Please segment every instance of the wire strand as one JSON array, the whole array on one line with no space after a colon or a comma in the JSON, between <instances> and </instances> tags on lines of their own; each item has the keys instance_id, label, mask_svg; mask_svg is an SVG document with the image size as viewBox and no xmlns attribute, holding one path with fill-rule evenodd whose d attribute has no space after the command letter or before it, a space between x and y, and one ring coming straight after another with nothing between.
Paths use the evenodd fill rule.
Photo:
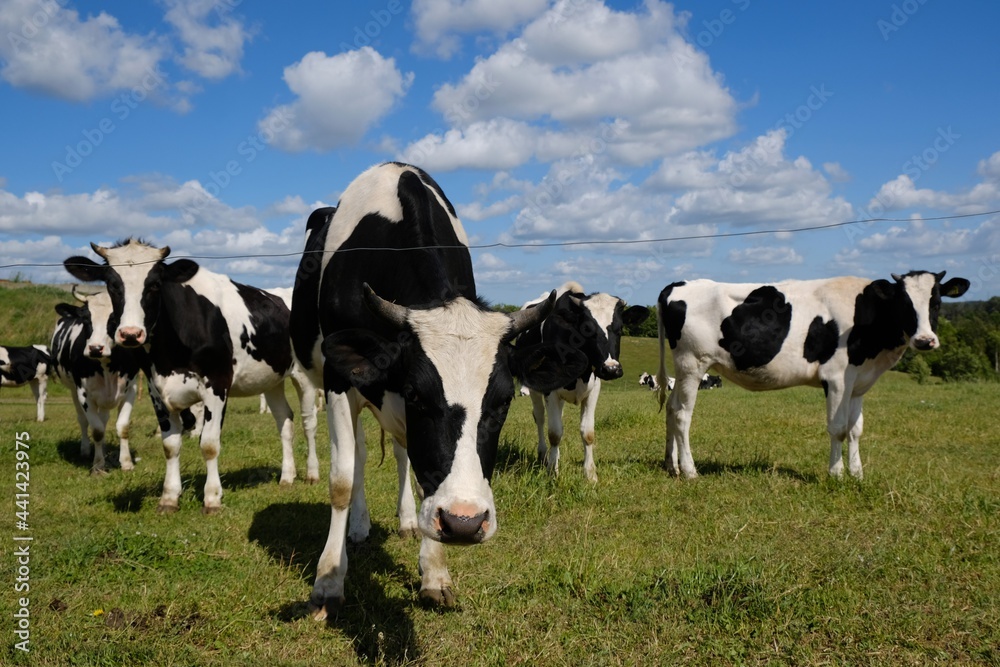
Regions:
<instances>
[{"instance_id":1,"label":"wire strand","mask_svg":"<svg viewBox=\"0 0 1000 667\"><path fill-rule=\"evenodd\" d=\"M793 234L830 229L854 225L890 222L925 222L962 219L1000 214L1000 209L977 213L959 214L917 218L870 218L783 229L750 230L744 231L685 235L647 239L591 240L514 243L499 242L468 245L439 245L417 246L405 248L369 247L343 248L332 251L323 250L231 255L188 255L172 257L172 259L224 260L273 258L303 256L309 254L325 254L334 252L377 251L400 252L427 250L466 249L471 250L532 248L537 249L556 247L630 245L741 237L772 234ZM21 268L45 268L65 266L61 263L21 263L0 265L0 269ZM148 260L134 264L154 263L160 260Z\"/></svg>"}]
</instances>

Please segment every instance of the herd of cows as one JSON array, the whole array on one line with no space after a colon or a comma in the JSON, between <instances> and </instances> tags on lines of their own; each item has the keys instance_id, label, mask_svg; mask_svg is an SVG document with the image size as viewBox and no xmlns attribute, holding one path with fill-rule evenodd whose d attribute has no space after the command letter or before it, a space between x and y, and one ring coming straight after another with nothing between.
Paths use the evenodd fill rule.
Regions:
<instances>
[{"instance_id":1,"label":"herd of cows","mask_svg":"<svg viewBox=\"0 0 1000 667\"><path fill-rule=\"evenodd\" d=\"M622 326L646 319L649 310L569 282L510 314L492 311L477 295L466 233L439 184L418 167L386 162L362 173L345 189L337 206L314 210L307 223L305 246L292 292L267 291L234 282L185 258L167 262L170 251L131 237L108 247L91 244L102 263L78 255L63 262L67 272L82 282L104 284L103 292L77 296L80 305L62 304L50 347L0 348L2 384L30 384L43 420L46 377L55 376L69 388L81 427L81 450L98 471L104 467L104 435L111 408L119 408L120 467L129 470L128 421L140 371L147 377L167 460L159 511L176 511L181 488L179 457L183 434L199 412L200 445L206 467L204 512L218 511L223 493L217 464L228 397L262 394L275 419L283 447L281 484L294 481L292 412L285 398L284 381L290 377L298 393L309 448L308 481L320 478L315 446L317 388L323 389L331 447L329 478L330 526L310 600L317 619L343 602L348 540L364 540L371 529L363 482L366 452L360 414L367 407L392 440L399 480L398 512L401 534L420 535L421 599L448 606L455 600L443 545L484 543L499 527L491 486L499 436L518 381L529 390L538 431L538 457L554 474L558 469L564 402L580 404L585 476L597 480L593 458L594 412L602 381L622 377L619 350ZM862 396L908 349L929 350L940 345L935 332L942 297L959 297L970 287L966 279L919 271L882 280L841 278L756 285L695 280L667 285L656 301L661 360L656 376L642 378L666 405L666 467L676 475L696 476L688 434L698 388L729 382L755 391L811 384L826 393L831 475L843 474L842 445L847 442L849 473L861 478ZM667 377L665 355L669 343L677 378ZM411 466L422 500L418 511L411 485Z\"/></svg>"}]
</instances>

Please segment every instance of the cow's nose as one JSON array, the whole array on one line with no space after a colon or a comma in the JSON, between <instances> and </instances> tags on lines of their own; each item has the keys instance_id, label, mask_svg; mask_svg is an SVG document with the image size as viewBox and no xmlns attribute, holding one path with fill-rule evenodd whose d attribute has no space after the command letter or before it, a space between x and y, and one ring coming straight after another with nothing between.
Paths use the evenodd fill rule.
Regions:
<instances>
[{"instance_id":1,"label":"cow's nose","mask_svg":"<svg viewBox=\"0 0 1000 667\"><path fill-rule=\"evenodd\" d=\"M938 345L938 341L936 337L928 336L922 336L914 339L914 347L920 351L927 351L935 349Z\"/></svg>"},{"instance_id":2,"label":"cow's nose","mask_svg":"<svg viewBox=\"0 0 1000 667\"><path fill-rule=\"evenodd\" d=\"M89 352L89 356L96 358L104 355L104 345L89 345L88 348Z\"/></svg>"},{"instance_id":3,"label":"cow's nose","mask_svg":"<svg viewBox=\"0 0 1000 667\"><path fill-rule=\"evenodd\" d=\"M623 369L620 363L616 361L609 361L604 364L601 369L600 378L607 380L613 380L622 377L623 373Z\"/></svg>"},{"instance_id":4,"label":"cow's nose","mask_svg":"<svg viewBox=\"0 0 1000 667\"><path fill-rule=\"evenodd\" d=\"M126 347L136 347L143 344L145 336L143 329L136 327L127 327L119 329L118 334L119 343Z\"/></svg>"},{"instance_id":5,"label":"cow's nose","mask_svg":"<svg viewBox=\"0 0 1000 667\"><path fill-rule=\"evenodd\" d=\"M488 527L489 517L489 511L473 514L467 514L465 509L456 509L456 514L441 507L439 511L440 534L442 542L471 544L481 542L485 536Z\"/></svg>"}]
</instances>

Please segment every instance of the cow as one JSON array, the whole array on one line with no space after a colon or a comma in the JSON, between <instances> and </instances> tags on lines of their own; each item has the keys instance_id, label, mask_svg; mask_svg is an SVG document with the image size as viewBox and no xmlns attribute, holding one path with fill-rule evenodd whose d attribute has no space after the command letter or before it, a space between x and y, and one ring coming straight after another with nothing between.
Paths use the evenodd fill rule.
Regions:
<instances>
[{"instance_id":1,"label":"cow","mask_svg":"<svg viewBox=\"0 0 1000 667\"><path fill-rule=\"evenodd\" d=\"M422 538L419 559L422 602L450 606L456 603L443 544L481 544L496 534L498 519L490 483L497 453L499 433L514 395L514 378L551 390L579 374L587 360L573 350L562 359L545 346L512 347L516 335L541 321L551 309L555 294L537 308L511 315L490 310L477 296L466 232L440 186L423 169L392 161L371 167L353 180L343 192L338 206L314 210L307 223L307 242L295 281L291 327L296 355L317 383L323 381L331 445L329 492L331 511L330 531L319 562L310 601L314 617L321 620L343 603L347 567L346 536L355 542L366 538L371 527L362 480L366 453L359 414L367 407L393 440L399 478L398 511L401 535L418 530ZM417 514L408 475L411 463L423 499Z\"/></svg>"},{"instance_id":2,"label":"cow","mask_svg":"<svg viewBox=\"0 0 1000 667\"><path fill-rule=\"evenodd\" d=\"M289 308L280 297L209 270L186 258L167 263L170 247L158 248L140 239L128 238L107 248L91 243L92 250L105 261L101 264L82 256L71 257L63 263L69 273L80 280L105 282L114 308L106 330L116 347L148 350L151 393L160 426L166 460L166 472L158 512L177 511L181 487L179 454L182 442L183 410L204 401L204 419L199 441L207 472L204 488L203 513L219 512L223 493L218 468L222 425L229 396L266 395L282 441L281 485L291 484L296 476L293 448L293 415L284 394L284 380L294 369L288 329ZM303 421L310 450L309 462L315 462L314 417L310 426L308 412L315 401L303 401ZM307 478L318 479L318 463L307 474Z\"/></svg>"},{"instance_id":3,"label":"cow","mask_svg":"<svg viewBox=\"0 0 1000 667\"><path fill-rule=\"evenodd\" d=\"M965 278L953 278L943 283L944 272L913 271L904 275L892 274L892 280L849 277L759 284L727 284L704 280L672 283L663 289L657 301L660 354L659 378L665 377L665 342L669 342L678 381L667 403L665 464L671 472L691 478L697 475L690 448L689 429L700 378L711 368L733 383L750 390L771 390L803 385L821 387L826 394L827 428L831 444L828 474L839 478L843 474L842 443L847 440L848 471L857 479L864 477L858 443L863 430L862 398L882 374L898 362L908 347L918 351L934 350L940 345L936 330L942 297L958 298L971 286ZM659 396L661 408L666 398L662 389Z\"/></svg>"},{"instance_id":4,"label":"cow","mask_svg":"<svg viewBox=\"0 0 1000 667\"><path fill-rule=\"evenodd\" d=\"M702 376L702 377L699 383L698 390L709 390L722 387L722 378L717 375L711 375L707 373Z\"/></svg>"},{"instance_id":5,"label":"cow","mask_svg":"<svg viewBox=\"0 0 1000 667\"><path fill-rule=\"evenodd\" d=\"M639 381L640 386L644 386L651 390L655 391L658 387L655 376L650 374L644 371L640 376Z\"/></svg>"},{"instance_id":6,"label":"cow","mask_svg":"<svg viewBox=\"0 0 1000 667\"><path fill-rule=\"evenodd\" d=\"M139 374L146 364L145 351L114 347L108 333L108 322L113 316L112 300L106 291L84 296L74 289L74 295L83 305L57 304L55 308L60 317L54 330L50 347L54 364L54 375L68 388L81 432L81 457L89 458L93 449L92 474L103 474L106 470L104 445L107 423L112 409L119 410L116 425L120 446L119 462L122 470L129 471L135 468L129 446L129 424L137 393Z\"/></svg>"},{"instance_id":7,"label":"cow","mask_svg":"<svg viewBox=\"0 0 1000 667\"><path fill-rule=\"evenodd\" d=\"M595 439L594 427L596 407L600 393L602 380L615 380L624 374L619 358L622 327L645 321L649 314L648 308L641 306L626 307L620 298L604 293L585 294L579 283L570 281L558 288L555 306L543 323L527 330L518 338L517 345L536 345L542 343L556 346L560 350L575 349L581 351L589 361L582 373L565 386L552 390L541 389L528 384L533 406L533 414L538 436L538 458L553 475L558 473L560 453L559 446L563 432L562 417L564 407L567 402L580 406L580 431L584 452L583 472L587 481L596 482L597 477L593 454ZM542 300L536 299L525 304L521 309L526 311L537 306ZM546 430L546 409L548 413L548 426Z\"/></svg>"},{"instance_id":8,"label":"cow","mask_svg":"<svg viewBox=\"0 0 1000 667\"><path fill-rule=\"evenodd\" d=\"M23 347L0 346L0 387L17 387L28 384L36 403L36 421L43 422L45 418L45 402L47 398L47 381L53 365L49 350L44 344Z\"/></svg>"}]
</instances>

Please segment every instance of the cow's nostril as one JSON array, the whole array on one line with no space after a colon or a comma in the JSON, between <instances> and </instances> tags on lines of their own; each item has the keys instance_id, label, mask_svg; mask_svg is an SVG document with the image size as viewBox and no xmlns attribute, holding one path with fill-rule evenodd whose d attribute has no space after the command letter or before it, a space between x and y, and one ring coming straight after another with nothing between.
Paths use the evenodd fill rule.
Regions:
<instances>
[{"instance_id":1,"label":"cow's nostril","mask_svg":"<svg viewBox=\"0 0 1000 667\"><path fill-rule=\"evenodd\" d=\"M471 543L481 541L484 534L489 512L487 511L471 516L459 514L454 514L442 508L439 513L442 541Z\"/></svg>"},{"instance_id":2,"label":"cow's nostril","mask_svg":"<svg viewBox=\"0 0 1000 667\"><path fill-rule=\"evenodd\" d=\"M89 353L91 357L98 357L103 356L103 346L95 345L90 345L89 348Z\"/></svg>"}]
</instances>

